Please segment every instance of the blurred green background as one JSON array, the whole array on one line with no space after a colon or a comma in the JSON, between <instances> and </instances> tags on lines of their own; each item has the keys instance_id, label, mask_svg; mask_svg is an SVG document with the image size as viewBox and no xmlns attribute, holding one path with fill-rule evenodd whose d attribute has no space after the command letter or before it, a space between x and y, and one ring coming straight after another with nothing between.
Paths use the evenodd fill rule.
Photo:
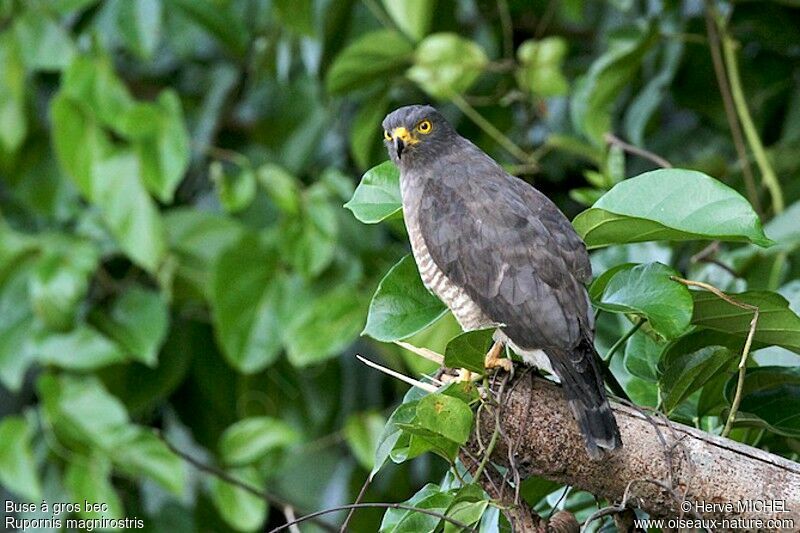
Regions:
<instances>
[{"instance_id":1,"label":"blurred green background","mask_svg":"<svg viewBox=\"0 0 800 533\"><path fill-rule=\"evenodd\" d=\"M764 188L753 153L737 154L708 46L705 3L699 1L329 0L1 0L0 10L0 425L0 499L108 502L113 515L143 517L147 531L249 531L284 524L286 511L296 515L353 501L372 465L375 442L407 387L356 362L357 352L414 376L432 369L400 348L360 338L371 294L386 270L407 252L402 222L366 227L343 208L364 171L386 159L379 122L395 106L432 102L472 141L551 197L571 218L623 178L655 167L651 160L624 154L605 132L658 154L678 166L702 170L746 194L766 223L779 211L773 194ZM715 3L735 44L743 94L788 208L778 227L787 254L780 256L724 248L737 274L688 260L704 245L634 245L607 249L593 259L602 268L628 261L658 260L729 290L775 288L799 306L800 235L800 71L800 14L797 1ZM446 471L446 465L429 455L382 472L366 494L369 501L400 502ZM290 504L274 505L188 465L163 441ZM411 340L439 351L460 330L450 316ZM800 450L797 439L740 433L737 438L792 457ZM556 504L561 488L533 479L525 492L531 501ZM625 325L614 316L600 323L597 345L606 348L619 337ZM354 531L376 531L383 511L359 510L351 525ZM571 508L587 510L596 504L589 495L575 490L566 501ZM773 348L769 364L798 365L797 354ZM647 404L656 389L634 381L634 398Z\"/></svg>"}]
</instances>

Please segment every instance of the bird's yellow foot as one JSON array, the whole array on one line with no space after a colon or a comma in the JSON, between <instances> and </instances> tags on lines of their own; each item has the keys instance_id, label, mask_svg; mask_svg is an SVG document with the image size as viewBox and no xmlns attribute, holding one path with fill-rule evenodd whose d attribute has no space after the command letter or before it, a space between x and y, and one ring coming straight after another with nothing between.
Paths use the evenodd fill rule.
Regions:
<instances>
[{"instance_id":1,"label":"bird's yellow foot","mask_svg":"<svg viewBox=\"0 0 800 533\"><path fill-rule=\"evenodd\" d=\"M456 382L469 382L473 380L473 373L469 370L462 368L458 370L458 374L456 378Z\"/></svg>"},{"instance_id":2,"label":"bird's yellow foot","mask_svg":"<svg viewBox=\"0 0 800 533\"><path fill-rule=\"evenodd\" d=\"M510 373L513 371L513 364L511 360L501 356L504 347L502 342L496 340L487 353L485 358L484 365L487 370L490 370L498 367Z\"/></svg>"}]
</instances>

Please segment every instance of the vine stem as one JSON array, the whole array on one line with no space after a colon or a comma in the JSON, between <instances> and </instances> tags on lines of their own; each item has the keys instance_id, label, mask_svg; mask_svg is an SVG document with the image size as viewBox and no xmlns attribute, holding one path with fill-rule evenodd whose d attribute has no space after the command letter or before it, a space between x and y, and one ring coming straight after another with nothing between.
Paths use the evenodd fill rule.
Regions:
<instances>
[{"instance_id":1,"label":"vine stem","mask_svg":"<svg viewBox=\"0 0 800 533\"><path fill-rule=\"evenodd\" d=\"M739 301L726 294L719 289L707 283L683 279L677 276L670 276L671 279L682 284L687 286L700 288L712 293L723 300L732 305L747 310L752 311L753 315L743 348L738 367L738 376L736 389L729 414L722 432L720 436L727 437L732 429L741 401L743 391L746 372L746 366L756 329L760 311L759 307L754 305Z\"/></svg>"},{"instance_id":2,"label":"vine stem","mask_svg":"<svg viewBox=\"0 0 800 533\"><path fill-rule=\"evenodd\" d=\"M538 166L538 162L499 130L486 119L459 94L453 93L450 100L471 120L486 133L491 137L507 151L521 162Z\"/></svg>"},{"instance_id":3,"label":"vine stem","mask_svg":"<svg viewBox=\"0 0 800 533\"><path fill-rule=\"evenodd\" d=\"M736 53L737 45L718 16L716 20L722 43L722 49L734 104L746 138L761 173L764 184L770 193L773 209L776 214L781 213L784 209L784 201L781 186L766 154L764 147L753 122L743 91Z\"/></svg>"},{"instance_id":4,"label":"vine stem","mask_svg":"<svg viewBox=\"0 0 800 533\"><path fill-rule=\"evenodd\" d=\"M472 479L479 480L484 471L489 459L493 452L497 442L500 433L499 422L500 421L496 420L495 429L479 465Z\"/></svg>"},{"instance_id":5,"label":"vine stem","mask_svg":"<svg viewBox=\"0 0 800 533\"><path fill-rule=\"evenodd\" d=\"M621 337L614 343L605 356L604 361L609 362L613 356L619 349L622 345L624 345L643 324L645 321L643 318L639 317L632 327Z\"/></svg>"}]
</instances>

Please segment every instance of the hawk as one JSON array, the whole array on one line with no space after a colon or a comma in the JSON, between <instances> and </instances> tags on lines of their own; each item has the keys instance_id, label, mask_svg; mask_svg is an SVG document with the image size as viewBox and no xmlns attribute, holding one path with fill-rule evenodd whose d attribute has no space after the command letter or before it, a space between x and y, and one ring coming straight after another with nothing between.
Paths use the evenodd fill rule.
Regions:
<instances>
[{"instance_id":1,"label":"hawk","mask_svg":"<svg viewBox=\"0 0 800 533\"><path fill-rule=\"evenodd\" d=\"M556 205L534 187L504 171L500 165L471 142L460 136L434 107L415 105L400 108L387 115L383 122L385 143L391 159L399 168L403 210L414 258L425 286L448 306L465 331L495 327L494 344L486 359L487 368L501 366L509 370L511 361L499 358L503 344L510 346L527 365L548 366L561 382L566 399L585 440L588 454L595 459L622 445L619 430L607 400L598 357L593 345L594 321L585 284L591 280L591 267L585 244Z\"/></svg>"}]
</instances>

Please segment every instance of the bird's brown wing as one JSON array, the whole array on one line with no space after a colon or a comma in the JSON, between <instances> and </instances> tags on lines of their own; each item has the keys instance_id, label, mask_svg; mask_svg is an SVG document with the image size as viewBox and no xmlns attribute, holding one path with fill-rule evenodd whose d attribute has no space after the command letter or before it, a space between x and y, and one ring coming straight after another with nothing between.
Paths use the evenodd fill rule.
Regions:
<instances>
[{"instance_id":1,"label":"bird's brown wing","mask_svg":"<svg viewBox=\"0 0 800 533\"><path fill-rule=\"evenodd\" d=\"M504 331L518 346L529 349L550 347L569 352L583 339L591 340L592 322L584 283L591 278L591 269L585 246L566 218L551 201L531 186L505 173L495 165L483 165L482 169L470 168L470 179L429 179L425 185L419 209L420 230L433 261L451 282L462 288L490 319L505 325Z\"/></svg>"}]
</instances>

